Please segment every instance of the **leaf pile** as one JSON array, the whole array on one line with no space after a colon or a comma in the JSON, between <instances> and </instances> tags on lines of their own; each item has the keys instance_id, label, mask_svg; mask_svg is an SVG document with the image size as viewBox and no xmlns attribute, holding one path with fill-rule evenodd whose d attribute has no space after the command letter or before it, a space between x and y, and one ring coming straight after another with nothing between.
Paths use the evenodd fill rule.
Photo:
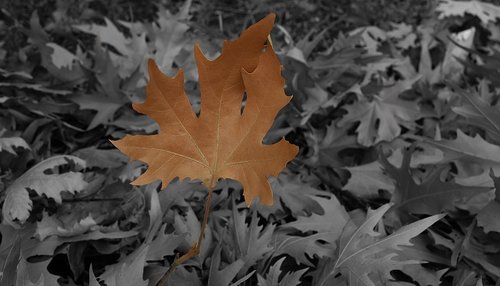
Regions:
<instances>
[{"instance_id":1,"label":"leaf pile","mask_svg":"<svg viewBox=\"0 0 500 286\"><path fill-rule=\"evenodd\" d=\"M326 8L322 1L262 2L259 6L238 0L232 4L206 1L163 1L169 5L121 7L122 1L41 1L47 6L6 1L0 16L0 100L0 196L2 215L0 250L0 285L84 286L155 285L177 257L189 251L200 235L207 187L213 188L212 206L200 254L175 269L167 285L264 285L497 285L500 280L499 244L500 186L500 47L499 2L438 0L429 5L416 1L337 1ZM275 10L276 22L265 15Z\"/></svg>"}]
</instances>

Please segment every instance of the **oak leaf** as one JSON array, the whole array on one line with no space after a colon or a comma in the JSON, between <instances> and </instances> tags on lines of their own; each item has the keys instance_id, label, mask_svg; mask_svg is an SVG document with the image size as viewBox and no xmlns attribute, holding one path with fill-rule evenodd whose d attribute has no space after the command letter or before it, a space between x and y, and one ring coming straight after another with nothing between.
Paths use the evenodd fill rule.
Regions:
<instances>
[{"instance_id":1,"label":"oak leaf","mask_svg":"<svg viewBox=\"0 0 500 286\"><path fill-rule=\"evenodd\" d=\"M412 150L407 150L403 155L401 166L399 168L390 163L384 156L380 156L381 163L385 172L394 180L395 191L392 197L391 201L395 204L393 208L403 215L411 213L416 214L427 214L432 215L447 210L447 211L454 210L457 204L461 202L465 202L482 193L486 193L490 191L490 187L470 187L457 184L454 180L444 181L441 178L446 167L440 166L434 169L420 182L416 182L410 167L411 161Z\"/></svg>"},{"instance_id":2,"label":"oak leaf","mask_svg":"<svg viewBox=\"0 0 500 286\"><path fill-rule=\"evenodd\" d=\"M148 163L148 170L132 184L144 184L160 179L165 187L175 177L200 178L208 188L213 188L219 178L229 178L239 180L244 188L244 195L248 206L255 197L260 197L261 202L268 204L273 203L272 192L266 176L276 176L281 170L297 153L297 147L284 141L271 145L263 145L262 140L270 127L278 111L289 102L290 97L285 96L283 88L285 82L281 76L281 66L271 46L265 43L273 24L275 15L270 15L245 31L237 41L225 42L222 55L213 61L206 59L197 45L194 49L199 74L201 95L201 111L198 118L193 111L183 89L184 76L182 70L173 78L168 77L161 72L153 61L149 61L150 80L147 87L147 99L143 104L133 104L134 109L151 117L159 124L160 130L157 135L143 136L128 136L112 143L132 159ZM242 99L246 90L247 98L243 112L241 111Z\"/></svg>"},{"instance_id":3,"label":"oak leaf","mask_svg":"<svg viewBox=\"0 0 500 286\"><path fill-rule=\"evenodd\" d=\"M44 195L55 200L59 205L62 201L61 192L66 191L74 193L84 190L88 183L84 179L84 173L71 171L59 174L55 173L47 173L47 171L70 164L71 160L77 166L83 168L86 166L86 162L77 157L66 155L58 155L47 159L34 166L13 182L6 190L6 195L2 210L3 217L5 222L17 228L28 219L34 203L30 199L28 189L35 191L39 196Z\"/></svg>"},{"instance_id":4,"label":"oak leaf","mask_svg":"<svg viewBox=\"0 0 500 286\"><path fill-rule=\"evenodd\" d=\"M463 176L476 175L478 174L467 174L470 173L471 166L476 165L483 171L488 171L492 169L496 172L500 171L500 146L492 144L484 139L477 133L474 137L466 134L458 128L456 131L457 135L455 139L434 140L426 138L422 138L422 142L417 145L429 148L435 148L443 152L443 159L440 163L454 162L457 167L458 174Z\"/></svg>"},{"instance_id":5,"label":"oak leaf","mask_svg":"<svg viewBox=\"0 0 500 286\"><path fill-rule=\"evenodd\" d=\"M436 215L423 219L417 221L402 227L393 233L386 236L379 231L374 231L374 229L392 204L386 204L377 209L367 216L366 220L357 228L354 223L349 224L345 227L339 241L338 254L335 264L331 273L342 273L344 278L350 280L349 285L387 285L392 278L390 272L397 269L402 270L404 266L417 264L422 262L416 259L401 260L400 257L405 256L405 247L414 245L410 240L418 235L435 223L441 219L444 215Z\"/></svg>"},{"instance_id":6,"label":"oak leaf","mask_svg":"<svg viewBox=\"0 0 500 286\"><path fill-rule=\"evenodd\" d=\"M486 81L481 81L479 92L473 92L470 94L466 91L454 86L457 91L456 93L462 98L462 105L451 108L454 112L466 118L471 125L477 126L483 128L489 136L495 143L500 142L500 115L498 112L499 106L490 104L488 100L488 87Z\"/></svg>"}]
</instances>

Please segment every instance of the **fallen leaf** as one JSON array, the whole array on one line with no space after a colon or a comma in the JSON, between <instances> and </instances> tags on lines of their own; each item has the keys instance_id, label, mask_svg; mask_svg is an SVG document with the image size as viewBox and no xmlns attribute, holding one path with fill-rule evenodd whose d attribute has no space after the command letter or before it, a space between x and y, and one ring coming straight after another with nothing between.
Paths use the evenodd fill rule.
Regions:
<instances>
[{"instance_id":1,"label":"fallen leaf","mask_svg":"<svg viewBox=\"0 0 500 286\"><path fill-rule=\"evenodd\" d=\"M496 5L480 1L472 0L468 1L441 0L436 9L439 14L439 19L452 16L461 16L463 17L466 13L478 17L482 23L487 24L491 21L491 22L495 22L497 18L500 18L500 7L496 6Z\"/></svg>"},{"instance_id":2,"label":"fallen leaf","mask_svg":"<svg viewBox=\"0 0 500 286\"><path fill-rule=\"evenodd\" d=\"M247 218L248 210L244 209L240 211L237 208L233 200L232 218L231 223L232 223L233 233L237 257L242 258L244 262L243 268L243 272L254 264L272 250L271 243L272 235L275 229L275 225L269 224L264 227L258 225L259 219L257 216L257 212L253 211L251 216L251 220L248 225L245 221Z\"/></svg>"},{"instance_id":3,"label":"fallen leaf","mask_svg":"<svg viewBox=\"0 0 500 286\"><path fill-rule=\"evenodd\" d=\"M339 153L344 149L362 147L357 142L355 135L348 134L348 129L350 128L344 127L340 128L335 125L335 123L326 126L326 133L312 128L310 133L306 133L306 138L314 153L304 162L313 166L326 166L336 168L343 167L346 165L341 157Z\"/></svg>"},{"instance_id":4,"label":"fallen leaf","mask_svg":"<svg viewBox=\"0 0 500 286\"><path fill-rule=\"evenodd\" d=\"M500 143L500 115L498 106L493 106L481 96L475 92L470 93L457 87L453 87L456 89L456 93L462 98L462 104L451 109L456 113L468 119L468 122L474 125L485 129L496 142ZM486 86L482 86L481 93L485 92L489 88Z\"/></svg>"},{"instance_id":5,"label":"fallen leaf","mask_svg":"<svg viewBox=\"0 0 500 286\"><path fill-rule=\"evenodd\" d=\"M269 45L263 53L265 41L272 27L274 15L267 17L244 32L239 39L233 42L226 42L222 55L214 61L208 61L197 47L195 51L200 78L201 92L201 113L198 118L192 111L188 100L183 91L183 75L181 71L174 79L164 76L152 60L149 65L150 77L147 100L142 104L133 104L135 109L152 117L160 126L160 134L147 136L128 136L112 143L132 159L144 161L148 164L148 170L133 184L145 184L160 178L165 187L174 177L200 178L208 188L213 188L219 178L232 178L240 181L244 188L245 201L249 206L255 197L260 197L260 201L266 204L273 202L271 189L266 176L277 176L281 170L297 153L297 147L284 141L271 145L263 145L262 140L270 127L276 114L291 99L284 94L279 61ZM241 112L241 102L245 89L248 96L243 114Z\"/></svg>"},{"instance_id":6,"label":"fallen leaf","mask_svg":"<svg viewBox=\"0 0 500 286\"><path fill-rule=\"evenodd\" d=\"M46 68L54 77L64 82L71 82L72 85L85 80L85 72L81 65L80 59L74 54L63 47L51 41L49 36L40 25L40 20L36 11L35 10L30 20L30 29L26 31L26 33L30 39L39 50L41 55L42 66Z\"/></svg>"},{"instance_id":7,"label":"fallen leaf","mask_svg":"<svg viewBox=\"0 0 500 286\"><path fill-rule=\"evenodd\" d=\"M367 27L362 27L355 29L349 33L350 37L359 33L367 51L369 55L378 55L382 54L378 51L378 47L380 44L380 42L386 40L387 37L386 32L375 26L365 26Z\"/></svg>"},{"instance_id":8,"label":"fallen leaf","mask_svg":"<svg viewBox=\"0 0 500 286\"><path fill-rule=\"evenodd\" d=\"M258 212L263 216L268 217L271 215L278 217L281 215L288 216L289 211L295 218L299 215L303 215L311 210L316 210L320 206L314 198L315 196L319 196L323 194L323 192L304 183L294 174L286 174L282 173L278 178L270 178L270 180L273 192L273 198L274 202L271 206L259 204L255 206Z\"/></svg>"},{"instance_id":9,"label":"fallen leaf","mask_svg":"<svg viewBox=\"0 0 500 286\"><path fill-rule=\"evenodd\" d=\"M17 155L15 149L25 149L30 150L30 148L26 141L22 138L20 137L0 137L0 152L5 151L10 153L14 155ZM1 136L1 132L0 135Z\"/></svg>"},{"instance_id":10,"label":"fallen leaf","mask_svg":"<svg viewBox=\"0 0 500 286\"><path fill-rule=\"evenodd\" d=\"M87 147L75 151L71 154L82 159L87 162L87 167L110 168L116 168L125 165L127 162L127 158L117 150L107 149L99 149L95 147Z\"/></svg>"},{"instance_id":11,"label":"fallen leaf","mask_svg":"<svg viewBox=\"0 0 500 286\"><path fill-rule=\"evenodd\" d=\"M309 216L299 216L296 221L281 225L282 230L292 228L305 233L312 231L315 233L305 236L299 236L288 234L282 237L276 250L277 254L288 254L295 258L298 262L309 266L313 266L307 256L311 258L318 257L328 257L333 255L336 248L336 242L340 236L345 225L349 220L349 216L335 196L332 195L328 198L314 197L314 200L320 205L323 212L322 214L313 213Z\"/></svg>"},{"instance_id":12,"label":"fallen leaf","mask_svg":"<svg viewBox=\"0 0 500 286\"><path fill-rule=\"evenodd\" d=\"M369 214L364 222L358 228L354 225L345 228L339 241L338 256L330 274L338 273L342 273L343 278L348 280L350 285L365 285L369 286L384 285L393 279L390 272L397 269L402 270L405 265L418 264L424 261L399 259L398 257L404 257L404 250L403 246L412 246L410 239L415 237L441 219L444 215L436 215L423 219L402 227L393 233L386 236L379 232L373 230L384 214L388 211L391 205L387 204Z\"/></svg>"},{"instance_id":13,"label":"fallen leaf","mask_svg":"<svg viewBox=\"0 0 500 286\"><path fill-rule=\"evenodd\" d=\"M434 140L426 138L422 138L423 142L418 144L426 147L437 148L443 152L443 159L440 163L451 162L455 162L457 165L459 175L478 175L476 174L468 174L468 170L474 163L481 167L482 171L492 169L496 172L500 172L500 146L491 143L485 140L478 134L475 137L469 136L459 129L457 129L457 136L455 139L447 140Z\"/></svg>"},{"instance_id":14,"label":"fallen leaf","mask_svg":"<svg viewBox=\"0 0 500 286\"><path fill-rule=\"evenodd\" d=\"M58 276L54 275L48 271L47 267L48 267L50 260L39 262L32 263L25 260L22 256L17 267L17 277L16 286L45 286L58 285Z\"/></svg>"},{"instance_id":15,"label":"fallen leaf","mask_svg":"<svg viewBox=\"0 0 500 286\"><path fill-rule=\"evenodd\" d=\"M208 279L208 286L229 286L233 279L244 265L246 263L242 259L238 259L230 264L225 266L222 270L220 269L221 265L221 245L219 244L215 249L212 258L211 257L210 271Z\"/></svg>"},{"instance_id":16,"label":"fallen leaf","mask_svg":"<svg viewBox=\"0 0 500 286\"><path fill-rule=\"evenodd\" d=\"M401 93L411 88L412 86L420 77L396 82L393 86L383 88L378 95L373 95L373 99L363 96L355 103L346 107L348 113L336 124L341 127L357 122L361 122L356 130L358 134L358 142L365 146L371 146L382 141L390 141L397 137L401 133L401 129L400 125L407 125L420 117L418 103L398 98Z\"/></svg>"},{"instance_id":17,"label":"fallen leaf","mask_svg":"<svg viewBox=\"0 0 500 286\"><path fill-rule=\"evenodd\" d=\"M457 203L466 201L480 194L490 192L492 188L484 187L472 187L459 185L452 181L445 182L441 180L441 176L444 170L442 166L432 170L418 185L413 177L410 168L410 164L412 151L411 149L404 152L402 163L400 168L394 167L382 154L381 159L381 163L385 171L395 181L395 191L391 199L394 204L393 209L397 210L400 214L436 214L446 210L450 211L455 209Z\"/></svg>"},{"instance_id":18,"label":"fallen leaf","mask_svg":"<svg viewBox=\"0 0 500 286\"><path fill-rule=\"evenodd\" d=\"M448 42L445 56L441 65L441 69L442 77L454 82L458 82L464 71L463 61L466 60L469 53L464 47L468 49L473 49L473 43L475 36L476 30L473 26L472 28L456 33L451 34L452 41Z\"/></svg>"},{"instance_id":19,"label":"fallen leaf","mask_svg":"<svg viewBox=\"0 0 500 286\"><path fill-rule=\"evenodd\" d=\"M55 67L59 69L66 69L71 70L76 62L78 62L78 58L74 54L70 52L66 49L54 43L47 43L46 46L47 46L53 50L51 57L51 60Z\"/></svg>"},{"instance_id":20,"label":"fallen leaf","mask_svg":"<svg viewBox=\"0 0 500 286\"><path fill-rule=\"evenodd\" d=\"M6 197L3 206L2 211L4 219L7 223L15 227L19 227L19 223L22 224L28 219L32 206L27 189L31 189L40 195L45 195L49 198L53 198L59 205L62 201L60 192L67 191L74 193L82 190L88 185L84 178L83 173L70 171L65 173L57 174L48 174L44 171L68 164L71 160L78 166L85 167L86 163L81 159L77 157L66 155L59 156L54 156L43 161L34 166L13 182L6 190Z\"/></svg>"},{"instance_id":21,"label":"fallen leaf","mask_svg":"<svg viewBox=\"0 0 500 286\"><path fill-rule=\"evenodd\" d=\"M498 277L500 276L500 265L498 265L498 261L495 254L486 252L485 246L475 239L474 236L467 236L454 230L452 233L446 235L446 237L431 230L430 234L435 241L435 245L443 246L454 252L458 250L460 256L481 265L484 269Z\"/></svg>"},{"instance_id":22,"label":"fallen leaf","mask_svg":"<svg viewBox=\"0 0 500 286\"><path fill-rule=\"evenodd\" d=\"M81 94L71 98L72 100L79 105L79 108L83 110L88 109L97 111L92 120L88 125L87 130L91 130L101 124L109 124L112 120L115 113L124 103L107 97L102 94Z\"/></svg>"},{"instance_id":23,"label":"fallen leaf","mask_svg":"<svg viewBox=\"0 0 500 286\"><path fill-rule=\"evenodd\" d=\"M258 274L257 276L258 282L258 286L296 286L301 283L300 279L304 273L309 269L307 268L302 269L295 272L286 272L283 276L282 274L281 267L286 257L282 257L282 258L275 262L269 269L265 278Z\"/></svg>"},{"instance_id":24,"label":"fallen leaf","mask_svg":"<svg viewBox=\"0 0 500 286\"><path fill-rule=\"evenodd\" d=\"M159 230L156 237L153 239L149 245L149 249L146 258L148 260L163 260L165 256L173 255L175 250L184 240L185 235L179 235L170 233L166 233L165 231L167 224L163 224Z\"/></svg>"},{"instance_id":25,"label":"fallen leaf","mask_svg":"<svg viewBox=\"0 0 500 286\"><path fill-rule=\"evenodd\" d=\"M378 190L382 189L388 191L392 193L394 190L394 185L390 178L385 175L383 171L382 167L379 162L375 161L370 163L359 166L344 168L350 172L351 176L347 183L343 188L343 189L348 191L360 197L365 198L375 197L378 196Z\"/></svg>"},{"instance_id":26,"label":"fallen leaf","mask_svg":"<svg viewBox=\"0 0 500 286\"><path fill-rule=\"evenodd\" d=\"M129 41L117 28L112 21L105 17L105 24L104 26L96 24L90 24L74 25L73 27L78 30L82 32L87 33L94 35L99 38L102 43L108 44L115 48L119 53L126 55L128 51L127 44Z\"/></svg>"},{"instance_id":27,"label":"fallen leaf","mask_svg":"<svg viewBox=\"0 0 500 286\"><path fill-rule=\"evenodd\" d=\"M47 236L55 235L63 237L77 236L99 227L91 215L67 227L64 223L54 216L49 216L45 213L43 213L43 217L41 221L37 222L37 228L35 234L40 240L44 240Z\"/></svg>"},{"instance_id":28,"label":"fallen leaf","mask_svg":"<svg viewBox=\"0 0 500 286\"><path fill-rule=\"evenodd\" d=\"M160 69L165 73L171 72L175 57L179 54L182 49L190 40L186 35L189 27L184 21L189 20L189 9L191 5L191 0L187 0L180 9L178 13L174 15L164 8L160 7L158 14L158 26L153 25L154 36L151 37L155 44L156 51L155 56L155 60L158 64Z\"/></svg>"},{"instance_id":29,"label":"fallen leaf","mask_svg":"<svg viewBox=\"0 0 500 286\"><path fill-rule=\"evenodd\" d=\"M374 161L366 164L353 167L344 168L352 174L346 185L342 188L362 198L372 198L379 195L378 190L382 189L393 193L395 188L394 183L388 175L384 173L382 164L378 161ZM443 158L442 153L440 150L433 148L428 148L421 150L415 151L412 155L410 163L410 168L415 168L421 165L434 164L441 162ZM392 154L386 159L395 166L401 166L404 155L398 144L394 144L399 149L393 150ZM407 143L402 143L404 147Z\"/></svg>"},{"instance_id":30,"label":"fallen leaf","mask_svg":"<svg viewBox=\"0 0 500 286\"><path fill-rule=\"evenodd\" d=\"M110 266L106 268L106 271L98 277L105 282L107 286L117 286L126 285L143 286L147 286L149 279L143 281L143 275L145 263L146 256L148 252L148 245L141 245L140 247L130 254L124 258L118 263Z\"/></svg>"}]
</instances>

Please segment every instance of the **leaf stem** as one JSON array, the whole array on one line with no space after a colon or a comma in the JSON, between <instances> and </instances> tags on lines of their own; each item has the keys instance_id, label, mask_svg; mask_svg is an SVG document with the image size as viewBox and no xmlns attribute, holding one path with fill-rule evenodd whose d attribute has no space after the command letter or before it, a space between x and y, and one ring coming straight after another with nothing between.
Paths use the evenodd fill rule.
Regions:
<instances>
[{"instance_id":1,"label":"leaf stem","mask_svg":"<svg viewBox=\"0 0 500 286\"><path fill-rule=\"evenodd\" d=\"M212 201L212 197L214 186L211 186L208 191L208 194L205 202L203 218L198 239L184 255L180 256L180 258L177 254L175 259L168 270L161 278L157 283L156 286L166 286L169 278L171 274L175 271L176 267L181 265L190 259L199 255L202 241L203 241L205 230L208 223L208 219Z\"/></svg>"}]
</instances>

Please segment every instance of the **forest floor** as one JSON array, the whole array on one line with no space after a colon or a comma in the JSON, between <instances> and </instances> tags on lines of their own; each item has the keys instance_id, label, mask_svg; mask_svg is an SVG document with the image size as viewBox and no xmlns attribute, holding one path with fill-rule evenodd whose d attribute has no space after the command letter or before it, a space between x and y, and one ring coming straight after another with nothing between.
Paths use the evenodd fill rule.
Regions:
<instances>
[{"instance_id":1,"label":"forest floor","mask_svg":"<svg viewBox=\"0 0 500 286\"><path fill-rule=\"evenodd\" d=\"M0 286L93 286L154 285L196 242L202 229L208 190L201 171L187 177L193 166L157 162L163 156L156 150L173 148L193 162L197 160L189 150L190 142L210 150L212 135L197 136L216 125L189 125L191 121L205 124L204 106L223 106L223 100L208 104L201 99L241 88L233 122L256 117L255 122L263 122L270 114L258 114L253 102L255 90L261 91L265 109L284 92L292 100L276 113L271 129L259 130L264 125L240 125L222 139L230 143L216 154L225 155L256 138L245 153L261 158L269 146L283 161L285 146L295 145L298 151L275 177L264 171L278 163L259 163L246 180L212 178L213 192L200 253L177 266L169 276L167 285L258 286L385 285L500 285L500 57L500 1L409 0L209 1L57 0L3 0L0 4L0 199L2 210L0 250ZM184 91L192 107L177 113L176 107L188 102L183 96L172 99L178 85L148 69L147 59L152 59L169 78L183 71ZM262 70L272 70L272 65L259 65L269 51L274 51L281 64L284 83L267 74L256 84L250 84ZM277 15L270 36L238 39L243 31L263 26L270 12ZM194 55L197 44L206 57L216 62L197 66ZM191 127L199 131L186 143L169 145L174 137L183 138ZM145 152L129 152L130 138L137 138ZM233 124L230 111L220 114L224 124ZM174 113L180 125L170 124Z\"/></svg>"}]
</instances>

